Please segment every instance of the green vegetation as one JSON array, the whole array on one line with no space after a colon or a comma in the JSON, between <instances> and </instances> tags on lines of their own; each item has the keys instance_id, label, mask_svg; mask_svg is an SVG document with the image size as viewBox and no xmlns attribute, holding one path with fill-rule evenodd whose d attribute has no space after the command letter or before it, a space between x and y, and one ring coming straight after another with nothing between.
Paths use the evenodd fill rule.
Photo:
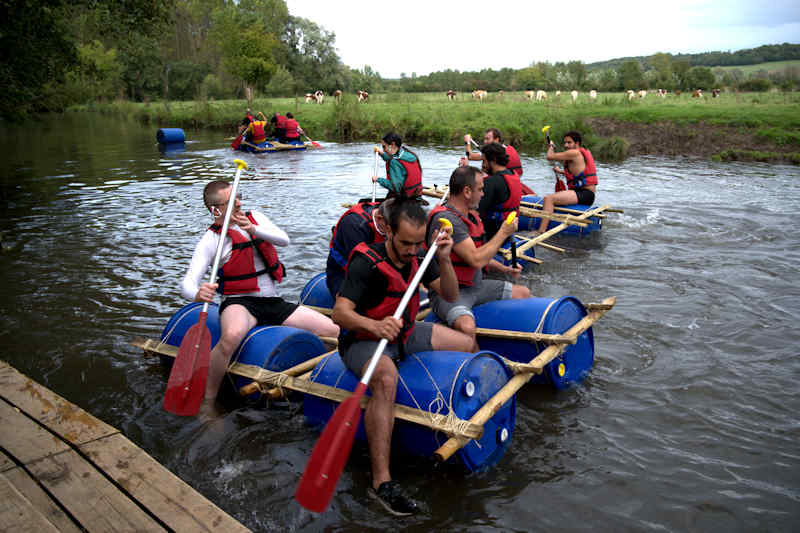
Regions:
<instances>
[{"instance_id":1,"label":"green vegetation","mask_svg":"<svg viewBox=\"0 0 800 533\"><path fill-rule=\"evenodd\" d=\"M521 93L506 92L503 96L491 94L486 102L480 103L461 93L453 103L439 93L384 93L371 95L367 104L357 104L355 94L346 94L339 105L329 98L324 105L306 104L299 98L257 99L251 107L266 114L291 111L296 114L305 130L315 139L341 141L375 141L393 129L411 144L461 145L464 132L478 137L487 127L498 127L507 141L525 152L537 152L543 149L542 125L552 125L551 136L557 140L568 130L575 129L583 133L587 144L601 161L621 160L631 153L631 130L634 125L647 125L654 131L652 143L667 143L671 140L656 135L663 124L673 124L689 131L698 128L740 132L750 144L743 148L764 147L781 154L800 145L800 93L723 93L719 98L670 95L663 99L654 94L630 100L622 93L600 94L594 103L583 92L575 104L567 93L557 97L552 93L546 102L531 102ZM240 100L174 102L168 107L162 103L137 104L119 103L73 107L72 111L95 111L133 116L141 121L161 126L192 128L208 127L223 129L231 135L242 117L246 103ZM612 121L620 124L616 132L602 136L595 131L595 121Z\"/></svg>"}]
</instances>

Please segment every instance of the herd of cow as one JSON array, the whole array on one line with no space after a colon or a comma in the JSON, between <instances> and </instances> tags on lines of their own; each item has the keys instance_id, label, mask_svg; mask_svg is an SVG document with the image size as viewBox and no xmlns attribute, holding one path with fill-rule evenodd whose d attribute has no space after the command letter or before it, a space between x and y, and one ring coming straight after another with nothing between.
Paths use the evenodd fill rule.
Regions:
<instances>
[{"instance_id":1,"label":"herd of cow","mask_svg":"<svg viewBox=\"0 0 800 533\"><path fill-rule=\"evenodd\" d=\"M523 93L528 100L542 101L547 100L548 96L547 92L543 90L527 90ZM323 104L325 96L322 91L318 90L313 93L309 93L305 95L305 102ZM648 94L648 90L641 90L637 91L629 90L626 92L628 100L632 100L635 98L643 98ZM474 90L472 93L472 98L479 101L484 101L488 96L487 90ZM365 91L358 90L357 93L358 102L366 102L370 95ZM649 91L663 98L667 96L668 92L662 88ZM579 93L577 90L573 90L568 93L574 103L578 100ZM703 93L702 89L695 89L692 94L692 98L703 98ZM335 90L332 95L338 103L343 95L342 90ZM448 90L446 94L448 100L455 100L457 93L453 90ZM592 90L588 92L588 96L591 101L595 101L598 94L596 90ZM721 93L720 89L712 89L712 97L716 98ZM504 95L504 90L498 90L498 97L502 98ZM559 91L555 91L555 97L559 98L563 92ZM674 91L675 96L681 96L681 90Z\"/></svg>"},{"instance_id":2,"label":"herd of cow","mask_svg":"<svg viewBox=\"0 0 800 533\"><path fill-rule=\"evenodd\" d=\"M305 94L305 103L314 103L323 104L325 96L322 90L318 90L313 93L309 93ZM357 93L358 102L368 101L369 95L367 91L358 90ZM340 102L343 94L342 90L336 90L332 92L333 98L338 102Z\"/></svg>"}]
</instances>

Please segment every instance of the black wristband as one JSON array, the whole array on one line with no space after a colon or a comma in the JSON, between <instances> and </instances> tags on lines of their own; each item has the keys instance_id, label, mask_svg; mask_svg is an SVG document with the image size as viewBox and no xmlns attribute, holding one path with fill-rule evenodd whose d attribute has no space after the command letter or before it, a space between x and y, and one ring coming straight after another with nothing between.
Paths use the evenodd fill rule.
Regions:
<instances>
[{"instance_id":1,"label":"black wristband","mask_svg":"<svg viewBox=\"0 0 800 533\"><path fill-rule=\"evenodd\" d=\"M471 154L469 150L465 150L465 153L468 158Z\"/></svg>"}]
</instances>

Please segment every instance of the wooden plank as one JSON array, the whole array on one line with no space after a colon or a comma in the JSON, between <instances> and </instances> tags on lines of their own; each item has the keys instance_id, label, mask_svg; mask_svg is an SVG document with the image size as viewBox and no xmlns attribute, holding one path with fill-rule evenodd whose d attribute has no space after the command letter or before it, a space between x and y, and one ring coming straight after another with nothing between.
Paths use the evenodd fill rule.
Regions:
<instances>
[{"instance_id":1,"label":"wooden plank","mask_svg":"<svg viewBox=\"0 0 800 533\"><path fill-rule=\"evenodd\" d=\"M93 532L106 531L110 532L123 531L166 531L163 527L139 507L126 495L107 479L91 464L73 450L65 452L38 460L27 465L28 469L75 518L83 528Z\"/></svg>"},{"instance_id":2,"label":"wooden plank","mask_svg":"<svg viewBox=\"0 0 800 533\"><path fill-rule=\"evenodd\" d=\"M12 469L16 467L15 463L6 455L0 450L0 474L8 470Z\"/></svg>"},{"instance_id":3,"label":"wooden plank","mask_svg":"<svg viewBox=\"0 0 800 533\"><path fill-rule=\"evenodd\" d=\"M0 368L0 395L14 405L73 444L78 445L110 434L119 433L116 429L106 424L93 416L22 374L8 364Z\"/></svg>"},{"instance_id":4,"label":"wooden plank","mask_svg":"<svg viewBox=\"0 0 800 533\"><path fill-rule=\"evenodd\" d=\"M22 464L27 464L32 461L68 450L69 446L57 437L53 435L21 412L4 401L0 400L0 427L4 428L0 434L0 445L12 456Z\"/></svg>"},{"instance_id":5,"label":"wooden plank","mask_svg":"<svg viewBox=\"0 0 800 533\"><path fill-rule=\"evenodd\" d=\"M47 493L21 468L17 467L5 473L4 474L14 487L59 531L67 533L79 533L82 531L63 510L57 506Z\"/></svg>"},{"instance_id":6,"label":"wooden plank","mask_svg":"<svg viewBox=\"0 0 800 533\"><path fill-rule=\"evenodd\" d=\"M82 445L80 449L98 466L110 475L132 496L175 531L210 531L245 532L250 531L197 492L181 479L170 472L121 434L116 434Z\"/></svg>"},{"instance_id":7,"label":"wooden plank","mask_svg":"<svg viewBox=\"0 0 800 533\"><path fill-rule=\"evenodd\" d=\"M25 496L20 493L4 475L0 475L0 531L6 532L35 533L57 533L58 529L43 516Z\"/></svg>"}]
</instances>

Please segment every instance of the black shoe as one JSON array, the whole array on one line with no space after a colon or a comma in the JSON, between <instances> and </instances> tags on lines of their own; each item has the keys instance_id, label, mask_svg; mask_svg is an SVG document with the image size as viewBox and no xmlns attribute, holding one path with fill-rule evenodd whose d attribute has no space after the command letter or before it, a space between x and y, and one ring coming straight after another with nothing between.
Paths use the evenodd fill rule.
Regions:
<instances>
[{"instance_id":1,"label":"black shoe","mask_svg":"<svg viewBox=\"0 0 800 533\"><path fill-rule=\"evenodd\" d=\"M384 506L385 509L396 516L409 516L418 512L419 508L417 502L410 498L396 480L391 480L381 484L376 492L371 486L368 491L369 496L375 499Z\"/></svg>"}]
</instances>

